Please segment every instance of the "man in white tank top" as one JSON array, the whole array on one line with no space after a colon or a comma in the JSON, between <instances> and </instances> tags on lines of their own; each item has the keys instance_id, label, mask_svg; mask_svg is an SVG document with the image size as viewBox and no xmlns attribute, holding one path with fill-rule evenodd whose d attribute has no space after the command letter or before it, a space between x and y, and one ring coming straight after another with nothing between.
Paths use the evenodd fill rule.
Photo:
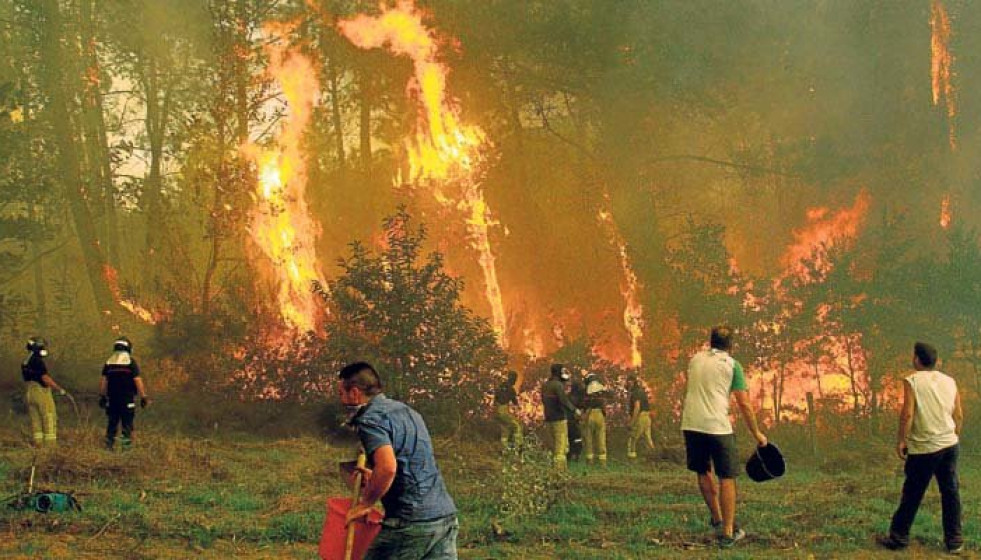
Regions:
<instances>
[{"instance_id":1,"label":"man in white tank top","mask_svg":"<svg viewBox=\"0 0 981 560\"><path fill-rule=\"evenodd\" d=\"M898 431L897 454L905 463L905 480L900 504L892 519L889 535L879 540L881 545L894 550L905 548L909 545L909 532L925 492L932 478L936 477L941 496L942 514L945 543L949 553L958 554L964 549L961 528L961 509L957 471L960 431L963 421L961 401L954 379L936 370L937 350L931 345L919 342L914 345L913 367L916 371L903 380L904 395Z\"/></svg>"}]
</instances>

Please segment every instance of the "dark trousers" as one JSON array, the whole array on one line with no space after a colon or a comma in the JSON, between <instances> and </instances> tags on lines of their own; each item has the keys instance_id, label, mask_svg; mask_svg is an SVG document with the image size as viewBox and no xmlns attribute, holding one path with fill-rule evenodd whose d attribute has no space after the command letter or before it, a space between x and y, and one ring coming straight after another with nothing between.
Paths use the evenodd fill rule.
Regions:
<instances>
[{"instance_id":1,"label":"dark trousers","mask_svg":"<svg viewBox=\"0 0 981 560\"><path fill-rule=\"evenodd\" d=\"M583 448L583 439L579 421L574 414L567 414L567 418L568 442L569 446L567 454L568 461L579 461Z\"/></svg>"},{"instance_id":2,"label":"dark trousers","mask_svg":"<svg viewBox=\"0 0 981 560\"><path fill-rule=\"evenodd\" d=\"M933 453L910 455L906 458L905 469L906 479L903 486L901 502L892 519L890 534L894 540L908 545L910 530L923 497L932 478L936 477L941 496L942 512L942 520L946 546L951 547L962 544L963 540L961 529L961 508L957 470L958 444Z\"/></svg>"},{"instance_id":3,"label":"dark trousers","mask_svg":"<svg viewBox=\"0 0 981 560\"><path fill-rule=\"evenodd\" d=\"M105 443L107 447L111 449L113 447L119 425L122 424L122 442L123 446L129 446L131 441L135 415L135 406L130 407L125 405L119 406L111 406L106 410L108 418Z\"/></svg>"}]
</instances>

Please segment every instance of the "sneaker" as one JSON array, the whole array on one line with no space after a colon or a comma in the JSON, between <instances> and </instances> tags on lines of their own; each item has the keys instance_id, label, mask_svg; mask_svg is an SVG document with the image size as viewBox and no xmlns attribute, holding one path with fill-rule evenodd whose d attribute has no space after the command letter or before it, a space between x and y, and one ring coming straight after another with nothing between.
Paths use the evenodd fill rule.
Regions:
<instances>
[{"instance_id":1,"label":"sneaker","mask_svg":"<svg viewBox=\"0 0 981 560\"><path fill-rule=\"evenodd\" d=\"M896 539L890 535L891 536L879 537L876 542L881 546L890 550L902 550L907 548L908 544L900 541Z\"/></svg>"},{"instance_id":2,"label":"sneaker","mask_svg":"<svg viewBox=\"0 0 981 560\"><path fill-rule=\"evenodd\" d=\"M964 544L958 544L956 545L948 545L947 552L952 555L959 555L963 553L964 549Z\"/></svg>"},{"instance_id":3,"label":"sneaker","mask_svg":"<svg viewBox=\"0 0 981 560\"><path fill-rule=\"evenodd\" d=\"M728 537L721 534L718 538L718 544L720 548L730 548L735 545L735 543L747 537L745 531L740 528L736 528L733 533L732 537Z\"/></svg>"}]
</instances>

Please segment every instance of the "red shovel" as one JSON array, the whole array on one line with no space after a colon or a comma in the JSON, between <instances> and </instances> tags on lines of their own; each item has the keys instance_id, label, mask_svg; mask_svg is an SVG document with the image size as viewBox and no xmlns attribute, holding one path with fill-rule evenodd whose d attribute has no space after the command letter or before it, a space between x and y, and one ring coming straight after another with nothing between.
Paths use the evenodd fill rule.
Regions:
<instances>
[{"instance_id":1,"label":"red shovel","mask_svg":"<svg viewBox=\"0 0 981 560\"><path fill-rule=\"evenodd\" d=\"M319 547L319 555L322 560L361 560L375 537L381 529L380 524L383 518L379 511L373 510L368 516L345 526L347 511L360 499L362 474L360 468L365 467L365 454L359 453L357 464L358 469L353 473L354 489L353 498L332 497L327 499L327 514ZM342 463L342 471L346 465Z\"/></svg>"}]
</instances>

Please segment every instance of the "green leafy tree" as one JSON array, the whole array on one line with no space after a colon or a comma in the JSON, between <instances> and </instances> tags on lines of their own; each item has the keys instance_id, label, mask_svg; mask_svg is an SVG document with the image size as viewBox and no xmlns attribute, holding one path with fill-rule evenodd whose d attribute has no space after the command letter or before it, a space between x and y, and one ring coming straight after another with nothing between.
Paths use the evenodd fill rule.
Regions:
<instances>
[{"instance_id":1,"label":"green leafy tree","mask_svg":"<svg viewBox=\"0 0 981 560\"><path fill-rule=\"evenodd\" d=\"M414 225L407 211L401 207L395 214L384 220L384 248L375 254L359 242L351 243L351 255L340 260L343 273L329 284L329 314L325 354L327 363L336 366L344 362L364 359L372 362L380 369L390 395L420 404L459 405L456 410L474 410L494 383L493 372L505 367L506 358L488 322L460 304L463 281L446 273L441 254L434 252L423 258L421 254L427 231L423 225Z\"/></svg>"}]
</instances>

